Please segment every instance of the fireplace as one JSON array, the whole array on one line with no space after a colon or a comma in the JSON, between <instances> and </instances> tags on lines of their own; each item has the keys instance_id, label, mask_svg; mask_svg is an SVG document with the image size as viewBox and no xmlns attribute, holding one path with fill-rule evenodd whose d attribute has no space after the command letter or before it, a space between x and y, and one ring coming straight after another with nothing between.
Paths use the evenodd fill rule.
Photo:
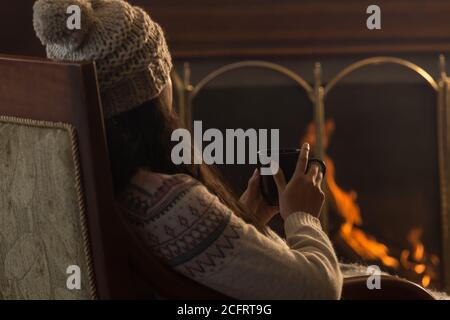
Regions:
<instances>
[{"instance_id":1,"label":"fireplace","mask_svg":"<svg viewBox=\"0 0 450 320\"><path fill-rule=\"evenodd\" d=\"M201 119L205 128L280 128L280 147L297 146L306 141L312 145L315 155L324 158L327 164L327 203L322 222L333 242L340 259L345 262L378 265L381 269L435 289L450 289L449 197L448 192L449 183L448 116L447 80L443 58L441 58L441 76L436 80L425 70L407 60L391 57L374 57L355 62L323 82L321 65L316 64L312 79L307 81L297 73L278 64L258 61L237 62L215 70L193 85L190 81L191 70L186 66L183 71L183 78L174 76L179 98L179 111L188 124ZM237 193L242 192L253 167L242 166L218 166L223 174L236 189ZM274 219L272 227L282 234L281 221Z\"/></svg>"}]
</instances>

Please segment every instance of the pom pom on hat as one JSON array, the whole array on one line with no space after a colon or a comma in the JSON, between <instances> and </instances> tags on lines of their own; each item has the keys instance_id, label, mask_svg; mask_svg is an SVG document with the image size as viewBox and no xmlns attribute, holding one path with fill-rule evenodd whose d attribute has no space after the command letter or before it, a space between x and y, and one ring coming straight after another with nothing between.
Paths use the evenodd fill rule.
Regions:
<instances>
[{"instance_id":1,"label":"pom pom on hat","mask_svg":"<svg viewBox=\"0 0 450 320\"><path fill-rule=\"evenodd\" d=\"M94 14L91 0L38 0L34 5L34 10L33 21L35 32L43 45L65 45L75 49L80 46L94 21ZM71 12L67 12L69 7L74 5L79 6L81 15L81 29L70 30L67 24Z\"/></svg>"},{"instance_id":2,"label":"pom pom on hat","mask_svg":"<svg viewBox=\"0 0 450 320\"><path fill-rule=\"evenodd\" d=\"M97 76L104 112L107 117L132 109L158 96L170 79L170 74L172 67L172 62L162 28L142 9L123 0L36 0L34 7L34 26L36 34L46 48L48 58L59 61L95 61ZM81 29L70 30L67 23L70 16L67 9L74 4L80 7Z\"/></svg>"}]
</instances>

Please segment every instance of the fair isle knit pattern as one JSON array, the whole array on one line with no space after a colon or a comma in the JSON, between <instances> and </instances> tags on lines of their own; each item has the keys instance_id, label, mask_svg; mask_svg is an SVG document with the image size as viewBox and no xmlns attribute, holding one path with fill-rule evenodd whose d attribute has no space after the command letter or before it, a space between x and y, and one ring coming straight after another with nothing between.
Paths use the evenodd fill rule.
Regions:
<instances>
[{"instance_id":1,"label":"fair isle knit pattern","mask_svg":"<svg viewBox=\"0 0 450 320\"><path fill-rule=\"evenodd\" d=\"M218 268L232 255L235 243L239 238L238 230L239 226L231 221L231 211L223 212L218 210L218 206L213 203L217 201L211 194L204 192L201 184L185 175L177 175L165 178L159 187L153 192L147 188L132 183L123 196L124 210L131 225L143 236L143 240L151 251L166 262L169 266L180 269L184 273L193 278L197 278Z\"/></svg>"},{"instance_id":2,"label":"fair isle knit pattern","mask_svg":"<svg viewBox=\"0 0 450 320\"><path fill-rule=\"evenodd\" d=\"M199 182L187 175L165 175L139 170L124 193L118 198L123 213L131 228L150 251L175 270L202 284L233 298L242 299L338 299L341 293L342 277L336 256L329 240L321 229L320 222L309 214L300 212L292 214L285 220L286 242L272 232L266 236L237 216Z\"/></svg>"},{"instance_id":3,"label":"fair isle knit pattern","mask_svg":"<svg viewBox=\"0 0 450 320\"><path fill-rule=\"evenodd\" d=\"M38 0L34 6L34 27L37 35L46 48L48 58L60 61L95 61L102 100L105 113L108 117L135 107L157 96L169 81L172 67L172 62L162 29L145 11L122 0ZM66 9L72 5L77 5L81 10L81 29L68 30L67 25L67 18Z\"/></svg>"}]
</instances>

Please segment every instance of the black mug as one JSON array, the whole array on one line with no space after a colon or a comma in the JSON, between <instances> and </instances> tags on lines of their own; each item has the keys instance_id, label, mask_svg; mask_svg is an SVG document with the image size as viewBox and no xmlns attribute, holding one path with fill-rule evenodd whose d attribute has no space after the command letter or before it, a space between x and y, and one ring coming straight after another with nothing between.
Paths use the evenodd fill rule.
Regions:
<instances>
[{"instance_id":1,"label":"black mug","mask_svg":"<svg viewBox=\"0 0 450 320\"><path fill-rule=\"evenodd\" d=\"M261 154L263 154L272 158L274 154L278 153L279 159L279 166L283 172L287 183L292 178L297 164L301 149L291 148L293 149L270 149L258 152L258 160L260 173L262 167L269 167L271 164L262 165L260 158ZM278 198L278 191L273 175L261 175L261 181L260 185L262 194L267 203L272 206L278 206L279 203ZM309 158L306 171L307 173L312 163L318 163L324 176L326 173L326 165L321 159Z\"/></svg>"}]
</instances>

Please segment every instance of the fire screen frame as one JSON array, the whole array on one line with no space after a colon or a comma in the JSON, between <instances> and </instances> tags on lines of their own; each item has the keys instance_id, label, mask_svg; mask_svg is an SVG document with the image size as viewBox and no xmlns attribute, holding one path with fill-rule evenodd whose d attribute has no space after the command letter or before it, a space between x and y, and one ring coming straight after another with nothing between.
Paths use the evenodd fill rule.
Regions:
<instances>
[{"instance_id":1,"label":"fire screen frame","mask_svg":"<svg viewBox=\"0 0 450 320\"><path fill-rule=\"evenodd\" d=\"M346 67L339 72L326 84L322 84L322 68L320 63L316 63L314 69L314 82L311 86L304 78L295 72L281 65L266 61L247 60L226 65L213 71L207 75L194 86L191 82L191 70L189 64L185 62L182 79L174 70L172 76L174 87L178 95L179 115L187 128L191 130L193 110L193 100L206 85L223 74L235 70L246 68L254 68L265 69L286 76L298 84L307 94L314 107L314 120L317 140L314 151L318 157L323 158L325 154L324 142L325 110L325 104L326 98L332 89L343 79L350 74L365 67L391 64L407 68L421 77L436 91L438 160L439 174L440 209L441 228L442 264L441 270L444 288L450 291L450 109L450 77L446 75L445 59L442 54L439 59L440 77L436 80L425 70L419 66L405 59L387 56L378 56L360 60ZM325 209L321 217L324 230L328 231L328 213Z\"/></svg>"}]
</instances>

